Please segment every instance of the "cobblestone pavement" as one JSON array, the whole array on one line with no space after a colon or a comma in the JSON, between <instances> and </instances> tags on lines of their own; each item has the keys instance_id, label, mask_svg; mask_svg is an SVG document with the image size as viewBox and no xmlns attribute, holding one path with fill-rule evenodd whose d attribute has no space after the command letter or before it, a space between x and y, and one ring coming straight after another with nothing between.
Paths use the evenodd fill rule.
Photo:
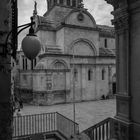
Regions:
<instances>
[{"instance_id":1,"label":"cobblestone pavement","mask_svg":"<svg viewBox=\"0 0 140 140\"><path fill-rule=\"evenodd\" d=\"M116 100L114 99L110 99L108 100L91 101L89 102L76 103L76 121L79 125L80 131L84 130L89 127L92 126L97 123L108 117L112 117L115 116L116 110ZM38 106L24 105L23 109L21 111L21 115L38 114L43 113L58 112L67 117L71 119L73 119L73 104L58 104L60 105L46 106Z\"/></svg>"}]
</instances>

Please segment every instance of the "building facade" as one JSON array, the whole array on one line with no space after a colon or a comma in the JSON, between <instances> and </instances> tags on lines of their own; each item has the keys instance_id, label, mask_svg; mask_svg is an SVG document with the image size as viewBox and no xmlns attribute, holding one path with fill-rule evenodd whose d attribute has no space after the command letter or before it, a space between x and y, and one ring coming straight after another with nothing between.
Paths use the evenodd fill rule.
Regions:
<instances>
[{"instance_id":1,"label":"building facade","mask_svg":"<svg viewBox=\"0 0 140 140\"><path fill-rule=\"evenodd\" d=\"M115 94L116 88L116 82L115 49L115 37L114 28L109 26L97 25L95 20L91 14L84 7L82 0L47 0L48 11L42 16L37 15L37 4L35 3L33 16L35 23L35 30L37 35L40 39L42 44L42 48L39 55L33 62L29 62L22 53L22 50L19 54L19 72L18 72L16 88L19 94L24 101L28 101L36 104L40 104L47 105L61 103L73 102L73 99L78 102L84 101L101 99L103 96L106 97Z\"/></svg>"}]
</instances>

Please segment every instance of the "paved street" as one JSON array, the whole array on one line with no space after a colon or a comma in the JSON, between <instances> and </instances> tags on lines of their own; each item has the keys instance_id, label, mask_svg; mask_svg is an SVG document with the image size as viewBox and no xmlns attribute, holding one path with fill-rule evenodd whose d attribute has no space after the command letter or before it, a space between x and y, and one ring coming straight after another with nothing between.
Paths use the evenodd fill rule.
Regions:
<instances>
[{"instance_id":1,"label":"paved street","mask_svg":"<svg viewBox=\"0 0 140 140\"><path fill-rule=\"evenodd\" d=\"M88 102L76 103L76 122L79 124L80 130L81 131L95 124L108 117L112 117L115 115L116 111L116 100L114 99L110 99L108 100L103 100ZM58 112L62 114L71 119L73 119L73 105L71 104L60 104L62 105L44 106L38 106L24 105L24 106L21 112L22 115L37 114L43 113Z\"/></svg>"}]
</instances>

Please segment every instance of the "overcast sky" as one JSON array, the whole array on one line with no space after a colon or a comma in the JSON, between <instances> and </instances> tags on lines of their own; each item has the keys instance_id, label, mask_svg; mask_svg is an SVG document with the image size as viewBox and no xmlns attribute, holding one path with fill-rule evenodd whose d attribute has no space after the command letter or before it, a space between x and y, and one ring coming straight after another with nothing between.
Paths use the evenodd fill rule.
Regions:
<instances>
[{"instance_id":1,"label":"overcast sky","mask_svg":"<svg viewBox=\"0 0 140 140\"><path fill-rule=\"evenodd\" d=\"M84 0L85 9L86 7L88 10L92 15L94 17L97 24L107 25L111 25L111 19L113 19L113 17L110 13L112 10L113 12L113 7L105 2L105 0ZM30 22L30 18L32 15L34 7L34 0L18 0L18 12L19 10L18 17L19 15L18 19L18 23L19 25L24 24ZM46 0L36 0L37 4L38 15L42 15L41 16L47 11L47 4ZM23 32L20 36L21 39L21 36L24 36L25 32Z\"/></svg>"},{"instance_id":2,"label":"overcast sky","mask_svg":"<svg viewBox=\"0 0 140 140\"><path fill-rule=\"evenodd\" d=\"M95 19L97 24L100 24L111 25L111 24L110 20L114 17L109 13L114 10L112 6L107 4L105 1L106 0L84 0L84 2L85 6L88 10L93 16ZM19 24L21 24L29 22L30 18L31 14L32 16L34 5L34 0L20 0L18 1L19 15ZM36 0L37 2L38 13L39 15L43 15L47 10L47 4L46 0Z\"/></svg>"}]
</instances>

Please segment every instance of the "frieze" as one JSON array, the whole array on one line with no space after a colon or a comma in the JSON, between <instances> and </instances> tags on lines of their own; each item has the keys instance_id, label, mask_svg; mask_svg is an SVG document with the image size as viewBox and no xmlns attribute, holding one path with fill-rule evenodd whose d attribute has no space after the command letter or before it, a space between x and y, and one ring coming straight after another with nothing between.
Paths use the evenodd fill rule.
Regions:
<instances>
[{"instance_id":1,"label":"frieze","mask_svg":"<svg viewBox=\"0 0 140 140\"><path fill-rule=\"evenodd\" d=\"M125 18L120 18L116 20L114 20L111 22L115 25L116 33L120 33L125 30L129 28L129 20L126 16Z\"/></svg>"},{"instance_id":2,"label":"frieze","mask_svg":"<svg viewBox=\"0 0 140 140\"><path fill-rule=\"evenodd\" d=\"M126 29L128 29L129 25L129 18L128 9L128 5L126 0L104 0L108 3L114 6L114 10L111 14L114 16L114 20L112 20L112 24L115 25L115 29L117 32L118 33L125 30Z\"/></svg>"},{"instance_id":3,"label":"frieze","mask_svg":"<svg viewBox=\"0 0 140 140\"><path fill-rule=\"evenodd\" d=\"M110 13L113 15L114 15L115 18L119 18L128 16L128 6L127 5L123 7L116 10Z\"/></svg>"}]
</instances>

